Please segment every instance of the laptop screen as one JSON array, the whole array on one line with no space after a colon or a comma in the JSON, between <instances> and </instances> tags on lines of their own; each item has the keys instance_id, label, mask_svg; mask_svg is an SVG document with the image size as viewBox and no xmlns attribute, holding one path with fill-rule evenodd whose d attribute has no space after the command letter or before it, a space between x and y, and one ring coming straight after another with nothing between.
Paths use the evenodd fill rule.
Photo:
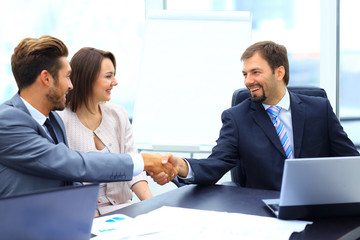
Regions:
<instances>
[{"instance_id":1,"label":"laptop screen","mask_svg":"<svg viewBox=\"0 0 360 240\"><path fill-rule=\"evenodd\" d=\"M353 157L337 157L317 158L287 159L285 163L280 199L264 199L263 201L279 219L311 219L319 217L332 216L360 215L360 185L358 184L360 180L360 174L357 173L360 168L360 155ZM272 207L278 205L276 209Z\"/></svg>"},{"instance_id":2,"label":"laptop screen","mask_svg":"<svg viewBox=\"0 0 360 240\"><path fill-rule=\"evenodd\" d=\"M52 190L4 198L0 199L0 210L2 220L0 226L0 239L32 239L43 240L53 239L57 240L70 239L85 240L90 238L91 227L97 205L97 197L99 188L98 184L90 184L92 185L75 186L59 188Z\"/></svg>"},{"instance_id":3,"label":"laptop screen","mask_svg":"<svg viewBox=\"0 0 360 240\"><path fill-rule=\"evenodd\" d=\"M335 157L319 158L287 159L285 164L280 197L280 206L308 205L323 204L330 204L345 203L360 202L360 176L359 172L360 166L360 159L359 155L354 157Z\"/></svg>"}]
</instances>

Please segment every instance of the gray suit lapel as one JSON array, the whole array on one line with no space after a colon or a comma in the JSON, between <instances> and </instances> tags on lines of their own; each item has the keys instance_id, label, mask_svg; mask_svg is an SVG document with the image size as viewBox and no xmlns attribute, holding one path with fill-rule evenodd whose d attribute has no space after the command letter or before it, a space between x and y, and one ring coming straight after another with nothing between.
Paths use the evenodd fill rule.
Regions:
<instances>
[{"instance_id":1,"label":"gray suit lapel","mask_svg":"<svg viewBox=\"0 0 360 240\"><path fill-rule=\"evenodd\" d=\"M303 137L304 128L305 120L305 110L306 112L305 106L297 95L290 92L290 101L292 120L293 132L294 150L294 154L295 158L299 156L300 155L301 145Z\"/></svg>"},{"instance_id":2,"label":"gray suit lapel","mask_svg":"<svg viewBox=\"0 0 360 240\"><path fill-rule=\"evenodd\" d=\"M16 93L11 99L10 101L12 105L16 108L21 110L25 112L31 116L31 114L30 113L21 99L18 93Z\"/></svg>"},{"instance_id":3,"label":"gray suit lapel","mask_svg":"<svg viewBox=\"0 0 360 240\"><path fill-rule=\"evenodd\" d=\"M258 125L269 139L272 143L276 149L278 149L286 158L286 155L282 145L276 132L275 128L272 123L270 118L266 112L262 104L258 103L253 103L252 101L251 106L252 110L251 115L253 119Z\"/></svg>"},{"instance_id":4,"label":"gray suit lapel","mask_svg":"<svg viewBox=\"0 0 360 240\"><path fill-rule=\"evenodd\" d=\"M47 134L42 126L38 124L34 118L33 120L33 118L22 100L21 99L18 93L11 98L10 103L16 108L22 111L23 111L29 115L30 119L32 119L36 124L34 125L38 128L36 129L40 134L40 135L44 137L49 139L49 140L53 142L52 138Z\"/></svg>"}]
</instances>

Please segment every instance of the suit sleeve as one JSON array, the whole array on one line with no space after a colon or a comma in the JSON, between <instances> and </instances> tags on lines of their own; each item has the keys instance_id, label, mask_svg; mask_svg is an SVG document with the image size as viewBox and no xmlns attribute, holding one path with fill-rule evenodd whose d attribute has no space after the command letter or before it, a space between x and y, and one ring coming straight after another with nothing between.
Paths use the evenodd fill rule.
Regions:
<instances>
[{"instance_id":1,"label":"suit sleeve","mask_svg":"<svg viewBox=\"0 0 360 240\"><path fill-rule=\"evenodd\" d=\"M236 165L240 158L238 149L238 130L236 124L232 115L229 111L224 111L222 115L222 123L223 123L218 140L216 146L212 150L211 155L206 159L187 159L191 165L194 175L194 183L203 184L214 184L225 174L232 168Z\"/></svg>"},{"instance_id":2,"label":"suit sleeve","mask_svg":"<svg viewBox=\"0 0 360 240\"><path fill-rule=\"evenodd\" d=\"M83 153L71 150L63 142L56 145L50 142L46 137L42 136L42 127L29 115L22 111L10 107L2 110L0 113L0 163L4 166L26 174L55 179L73 181L102 182L131 180L133 171L133 163L130 155L126 154L94 153ZM101 161L97 160L102 157Z\"/></svg>"},{"instance_id":3,"label":"suit sleeve","mask_svg":"<svg viewBox=\"0 0 360 240\"><path fill-rule=\"evenodd\" d=\"M353 143L348 137L346 133L340 123L338 119L334 113L329 101L327 99L327 103L328 123L328 130L330 142L330 148L331 156L354 156L359 155L359 153Z\"/></svg>"}]
</instances>

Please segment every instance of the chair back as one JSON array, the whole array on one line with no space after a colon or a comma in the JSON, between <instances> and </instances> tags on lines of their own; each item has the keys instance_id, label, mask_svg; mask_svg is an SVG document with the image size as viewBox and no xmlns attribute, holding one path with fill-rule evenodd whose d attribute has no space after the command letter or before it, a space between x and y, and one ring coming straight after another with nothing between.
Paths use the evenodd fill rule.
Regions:
<instances>
[{"instance_id":1,"label":"chair back","mask_svg":"<svg viewBox=\"0 0 360 240\"><path fill-rule=\"evenodd\" d=\"M310 87L298 86L288 86L287 89L292 92L305 95L314 96L318 96L322 97L327 98L327 95L324 89L318 87L308 86ZM232 101L231 106L234 106L240 103L244 100L248 98L250 98L250 92L245 88L242 88L235 90L232 97Z\"/></svg>"},{"instance_id":2,"label":"chair back","mask_svg":"<svg viewBox=\"0 0 360 240\"><path fill-rule=\"evenodd\" d=\"M287 89L291 92L311 96L317 96L327 98L327 95L325 90L321 88L317 87L309 86L288 86ZM245 187L246 182L244 174L242 174L243 170L242 169L241 162L238 166L234 167L231 171L231 181L243 187ZM245 99L250 98L250 93L247 88L242 88L234 91L232 98L232 104L230 105L234 106L240 103L245 100Z\"/></svg>"}]
</instances>

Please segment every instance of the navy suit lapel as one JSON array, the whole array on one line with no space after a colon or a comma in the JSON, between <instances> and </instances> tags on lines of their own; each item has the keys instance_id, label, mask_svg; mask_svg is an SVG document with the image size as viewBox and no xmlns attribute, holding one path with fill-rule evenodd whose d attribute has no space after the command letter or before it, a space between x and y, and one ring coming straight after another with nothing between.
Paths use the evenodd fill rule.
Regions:
<instances>
[{"instance_id":1,"label":"navy suit lapel","mask_svg":"<svg viewBox=\"0 0 360 240\"><path fill-rule=\"evenodd\" d=\"M294 146L294 154L295 158L299 156L300 155L301 145L303 137L304 128L305 120L305 110L306 112L305 106L300 99L296 94L290 92L290 103L292 119L293 136Z\"/></svg>"},{"instance_id":2,"label":"navy suit lapel","mask_svg":"<svg viewBox=\"0 0 360 240\"><path fill-rule=\"evenodd\" d=\"M253 119L258 125L269 139L275 147L277 149L286 157L286 155L275 129L275 128L272 123L270 118L266 112L262 104L252 102L251 104L251 108L252 110L251 115Z\"/></svg>"},{"instance_id":3,"label":"navy suit lapel","mask_svg":"<svg viewBox=\"0 0 360 240\"><path fill-rule=\"evenodd\" d=\"M55 133L57 137L59 143L61 142L66 144L67 146L67 140L64 134L65 130L62 126L61 128L60 122L61 120L59 116L53 112L50 112L49 117L54 127Z\"/></svg>"}]
</instances>

